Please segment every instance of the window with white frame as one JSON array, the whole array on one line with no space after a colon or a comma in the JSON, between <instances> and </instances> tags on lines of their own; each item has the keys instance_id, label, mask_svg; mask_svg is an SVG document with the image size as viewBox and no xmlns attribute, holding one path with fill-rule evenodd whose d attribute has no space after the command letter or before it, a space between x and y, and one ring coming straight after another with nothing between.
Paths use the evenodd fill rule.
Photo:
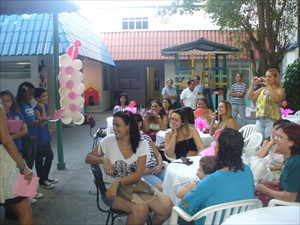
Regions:
<instances>
[{"instance_id":1,"label":"window with white frame","mask_svg":"<svg viewBox=\"0 0 300 225\"><path fill-rule=\"evenodd\" d=\"M122 18L122 29L125 30L137 30L148 29L148 17L124 17L126 18Z\"/></svg>"}]
</instances>

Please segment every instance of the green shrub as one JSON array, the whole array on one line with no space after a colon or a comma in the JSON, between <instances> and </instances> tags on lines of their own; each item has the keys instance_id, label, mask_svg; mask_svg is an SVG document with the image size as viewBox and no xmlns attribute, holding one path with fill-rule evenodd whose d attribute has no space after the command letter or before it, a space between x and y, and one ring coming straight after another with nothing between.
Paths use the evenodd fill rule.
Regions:
<instances>
[{"instance_id":1,"label":"green shrub","mask_svg":"<svg viewBox=\"0 0 300 225\"><path fill-rule=\"evenodd\" d=\"M288 65L286 72L284 77L283 86L285 89L286 96L285 100L289 103L288 104L287 108L291 109L295 112L299 110L300 108L300 59L296 59L293 63Z\"/></svg>"}]
</instances>

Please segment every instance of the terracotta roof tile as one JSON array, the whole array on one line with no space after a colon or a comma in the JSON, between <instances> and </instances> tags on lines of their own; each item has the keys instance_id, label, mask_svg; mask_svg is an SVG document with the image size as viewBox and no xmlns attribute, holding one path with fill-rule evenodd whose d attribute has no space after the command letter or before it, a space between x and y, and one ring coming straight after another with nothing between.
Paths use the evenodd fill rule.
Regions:
<instances>
[{"instance_id":1,"label":"terracotta roof tile","mask_svg":"<svg viewBox=\"0 0 300 225\"><path fill-rule=\"evenodd\" d=\"M173 59L173 57L167 56L163 56L161 52L162 49L190 42L197 40L202 37L208 40L231 46L237 46L232 42L228 41L229 35L229 31L209 30L192 30L188 31L137 31L115 32L107 32L99 33L103 41L108 49L114 60L158 60ZM244 53L241 57L243 59L247 58Z\"/></svg>"}]
</instances>

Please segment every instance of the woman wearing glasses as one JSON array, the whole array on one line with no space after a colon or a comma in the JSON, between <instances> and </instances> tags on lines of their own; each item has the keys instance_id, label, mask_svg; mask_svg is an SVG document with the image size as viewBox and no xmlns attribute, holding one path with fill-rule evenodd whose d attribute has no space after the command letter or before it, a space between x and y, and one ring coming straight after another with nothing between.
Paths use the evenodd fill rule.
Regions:
<instances>
[{"instance_id":1,"label":"woman wearing glasses","mask_svg":"<svg viewBox=\"0 0 300 225\"><path fill-rule=\"evenodd\" d=\"M152 224L163 224L170 216L172 208L172 203L169 198L157 190L157 197L149 203L141 204L135 204L117 195L118 186L123 185L133 184L140 180L146 168L146 161L148 148L148 144L146 140L142 139L138 127L135 117L130 111L122 111L116 112L113 117L113 126L114 134L109 135L102 139L99 143L86 157L85 162L91 164L102 164L102 168L104 176L103 178L107 189L105 197L112 202L112 208L124 211L129 214L128 216L126 224L145 224L149 213L151 211L155 212L152 220Z\"/></svg>"},{"instance_id":2,"label":"woman wearing glasses","mask_svg":"<svg viewBox=\"0 0 300 225\"><path fill-rule=\"evenodd\" d=\"M261 180L255 189L258 191L258 195L261 194L267 195L273 198L285 201L294 202L300 202L300 141L299 137L300 131L300 125L293 123L288 123L280 126L277 131L274 139L276 144L275 145L276 151L284 156L285 160L284 167L281 175L279 181L269 181ZM269 185L276 186L279 188L269 188Z\"/></svg>"}]
</instances>

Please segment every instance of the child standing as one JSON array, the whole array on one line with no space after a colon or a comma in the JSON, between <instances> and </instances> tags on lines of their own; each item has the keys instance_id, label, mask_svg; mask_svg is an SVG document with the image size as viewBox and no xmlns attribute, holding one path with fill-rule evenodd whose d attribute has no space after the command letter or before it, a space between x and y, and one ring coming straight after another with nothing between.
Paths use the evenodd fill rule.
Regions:
<instances>
[{"instance_id":1,"label":"child standing","mask_svg":"<svg viewBox=\"0 0 300 225\"><path fill-rule=\"evenodd\" d=\"M7 119L10 120L19 120L23 121L23 124L19 132L14 133L10 133L11 136L14 141L17 148L21 155L23 154L22 145L22 138L20 137L26 136L28 132L27 128L23 115L19 112L16 111L15 99L12 93L8 90L4 90L0 92L0 99L1 97L3 107L6 113Z\"/></svg>"},{"instance_id":2,"label":"child standing","mask_svg":"<svg viewBox=\"0 0 300 225\"><path fill-rule=\"evenodd\" d=\"M22 155L26 162L28 167L32 170L34 163L36 155L37 145L37 128L40 124L40 121L36 119L33 107L32 108L31 102L34 96L35 89L33 84L29 82L24 82L19 85L17 92L16 100L17 110L20 111L24 118L28 130L28 134L22 137L22 151L23 149ZM43 194L37 192L35 198L31 198L30 200L32 204L36 203L37 201L36 199L43 197Z\"/></svg>"},{"instance_id":3,"label":"child standing","mask_svg":"<svg viewBox=\"0 0 300 225\"><path fill-rule=\"evenodd\" d=\"M48 113L48 107L47 103L48 99L48 95L45 89L41 88L36 88L34 95L37 103L34 107L35 114L37 119L41 121L40 126L36 129L38 130L37 141L36 167L37 175L40 177L39 182L40 186L47 189L54 189L54 184L58 182L57 179L49 178L49 173L51 168L52 162L54 155L51 146L50 141L51 143L51 138L46 118Z\"/></svg>"},{"instance_id":4,"label":"child standing","mask_svg":"<svg viewBox=\"0 0 300 225\"><path fill-rule=\"evenodd\" d=\"M197 186L198 182L200 182L207 176L215 172L216 171L215 167L216 163L215 160L215 156L204 156L200 159L199 163L199 167L197 171L197 177L199 177L200 181L195 180L193 183L189 184L181 189L181 190L177 192L176 196L179 198L182 198L195 187Z\"/></svg>"}]
</instances>

